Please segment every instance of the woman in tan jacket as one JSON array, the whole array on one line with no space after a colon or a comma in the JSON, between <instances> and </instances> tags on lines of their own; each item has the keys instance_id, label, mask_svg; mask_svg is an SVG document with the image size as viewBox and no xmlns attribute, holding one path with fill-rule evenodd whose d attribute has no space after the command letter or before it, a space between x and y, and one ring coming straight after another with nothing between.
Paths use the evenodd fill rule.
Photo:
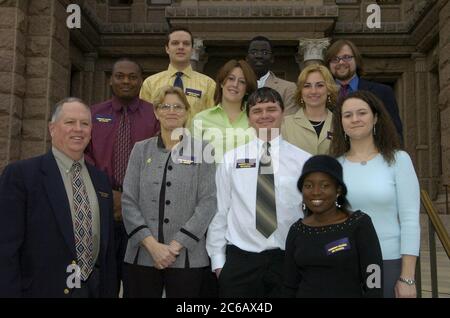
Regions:
<instances>
[{"instance_id":1,"label":"woman in tan jacket","mask_svg":"<svg viewBox=\"0 0 450 318\"><path fill-rule=\"evenodd\" d=\"M296 114L286 116L281 129L283 138L292 144L314 155L321 154L328 154L330 144L332 136L331 128L332 116L332 110L336 103L338 89L329 70L325 66L314 64L306 67L299 76L297 82L297 89L295 98L300 107Z\"/></svg>"}]
</instances>

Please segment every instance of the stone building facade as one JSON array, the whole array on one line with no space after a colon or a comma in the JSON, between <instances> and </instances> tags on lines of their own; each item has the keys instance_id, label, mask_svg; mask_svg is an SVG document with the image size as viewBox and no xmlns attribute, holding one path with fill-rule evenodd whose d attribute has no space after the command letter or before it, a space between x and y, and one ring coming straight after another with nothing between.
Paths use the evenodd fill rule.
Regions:
<instances>
[{"instance_id":1,"label":"stone building facade","mask_svg":"<svg viewBox=\"0 0 450 318\"><path fill-rule=\"evenodd\" d=\"M391 85L395 91L404 125L405 147L412 157L422 185L435 199L443 195L443 184L450 184L450 0L377 0L108 0L0 0L0 171L10 162L44 153L49 147L49 135L47 125L53 103L69 95L81 97L89 103L95 103L110 97L110 90L107 83L113 61L120 56L129 56L140 61L147 76L167 68L168 60L164 50L165 34L169 26L188 26L196 36L197 57L194 63L197 69L213 77L220 66L228 59L245 57L247 41L256 35L264 35L273 40L275 57L274 71L283 78L295 81L302 66L302 55L299 51L299 39L346 38L354 41L363 53L367 77ZM65 21L70 14L66 10L70 4L78 4L81 10L81 29L69 29ZM381 10L381 28L369 28L366 22L370 14L366 9L370 4L377 4Z\"/></svg>"}]
</instances>

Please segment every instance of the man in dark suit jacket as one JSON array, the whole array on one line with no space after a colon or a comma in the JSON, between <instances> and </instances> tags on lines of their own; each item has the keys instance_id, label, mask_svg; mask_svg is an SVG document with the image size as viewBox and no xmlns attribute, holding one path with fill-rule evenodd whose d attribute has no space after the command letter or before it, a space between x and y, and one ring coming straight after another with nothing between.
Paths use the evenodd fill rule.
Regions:
<instances>
[{"instance_id":1,"label":"man in dark suit jacket","mask_svg":"<svg viewBox=\"0 0 450 318\"><path fill-rule=\"evenodd\" d=\"M339 97L342 98L352 92L359 90L366 90L371 92L377 96L383 103L391 118L395 126L400 139L403 140L402 123L399 114L398 106L392 89L387 85L365 80L359 77L363 74L363 62L361 54L353 42L341 39L332 44L327 51L325 59L325 63L329 68L340 88Z\"/></svg>"},{"instance_id":2,"label":"man in dark suit jacket","mask_svg":"<svg viewBox=\"0 0 450 318\"><path fill-rule=\"evenodd\" d=\"M90 140L92 124L89 108L80 99L68 98L58 103L49 126L52 142L52 149L46 154L26 160L16 162L7 166L0 178L0 289L0 297L117 297L116 268L113 240L112 192L106 175L84 161L83 152ZM78 193L82 193L82 201L77 201ZM81 211L85 218L80 220Z\"/></svg>"}]
</instances>

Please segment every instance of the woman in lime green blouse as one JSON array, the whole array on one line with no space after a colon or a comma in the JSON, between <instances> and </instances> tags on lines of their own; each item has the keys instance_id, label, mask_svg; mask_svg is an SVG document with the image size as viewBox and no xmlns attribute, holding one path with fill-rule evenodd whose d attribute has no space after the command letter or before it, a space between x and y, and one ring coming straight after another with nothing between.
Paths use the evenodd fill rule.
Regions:
<instances>
[{"instance_id":1,"label":"woman in lime green blouse","mask_svg":"<svg viewBox=\"0 0 450 318\"><path fill-rule=\"evenodd\" d=\"M195 138L200 138L209 142L214 146L216 163L220 162L224 153L251 140L253 135L253 130L249 129L248 120L245 109L247 96L253 92L257 87L256 77L253 71L246 61L232 59L225 64L219 71L216 80L216 88L214 98L216 106L203 111L197 114L193 119L191 131Z\"/></svg>"}]
</instances>

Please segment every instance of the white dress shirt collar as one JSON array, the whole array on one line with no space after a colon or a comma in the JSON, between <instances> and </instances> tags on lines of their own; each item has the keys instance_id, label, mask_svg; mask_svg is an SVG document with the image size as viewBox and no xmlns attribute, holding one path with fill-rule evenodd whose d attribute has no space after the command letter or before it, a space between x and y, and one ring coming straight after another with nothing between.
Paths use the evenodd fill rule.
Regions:
<instances>
[{"instance_id":1,"label":"white dress shirt collar","mask_svg":"<svg viewBox=\"0 0 450 318\"><path fill-rule=\"evenodd\" d=\"M275 138L271 139L273 140L266 141L259 138L256 138L257 142L258 149L262 147L262 146L265 142L269 142L270 144L271 149L279 148L280 146L281 141L283 140L281 136L282 135L280 135Z\"/></svg>"},{"instance_id":2,"label":"white dress shirt collar","mask_svg":"<svg viewBox=\"0 0 450 318\"><path fill-rule=\"evenodd\" d=\"M267 80L270 75L270 71L267 72L267 73L258 80L257 79L258 88L264 87L265 85L266 80Z\"/></svg>"}]
</instances>

